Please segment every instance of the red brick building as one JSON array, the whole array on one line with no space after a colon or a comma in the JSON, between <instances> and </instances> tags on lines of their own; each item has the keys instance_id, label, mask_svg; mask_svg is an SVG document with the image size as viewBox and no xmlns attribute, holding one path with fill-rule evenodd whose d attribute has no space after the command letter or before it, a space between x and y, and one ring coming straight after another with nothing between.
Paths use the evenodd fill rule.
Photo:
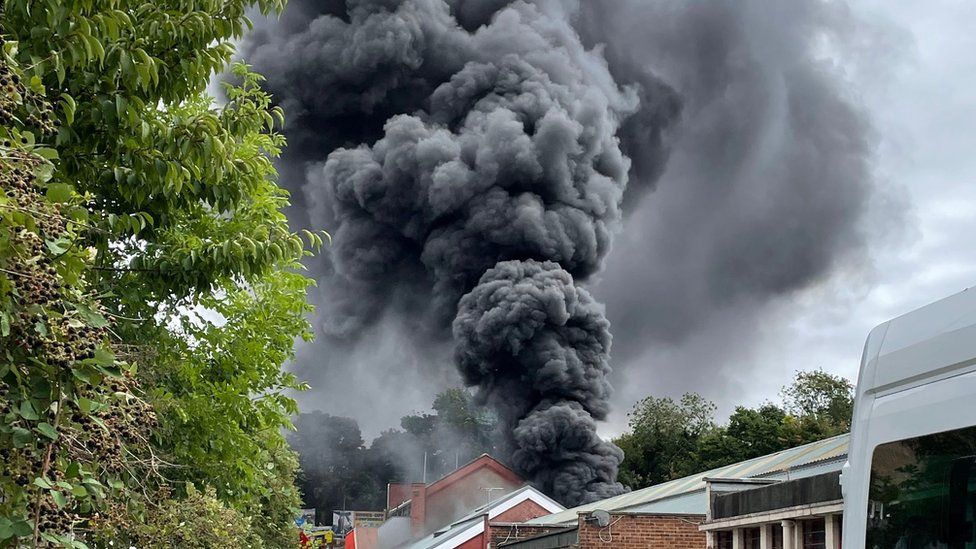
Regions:
<instances>
[{"instance_id":1,"label":"red brick building","mask_svg":"<svg viewBox=\"0 0 976 549\"><path fill-rule=\"evenodd\" d=\"M606 527L601 527L593 520L579 520L578 541L579 547L591 548L608 546L617 549L700 549L706 546L706 535L698 529L702 519L699 515L662 515L631 513L627 514L610 514L610 524Z\"/></svg>"},{"instance_id":2,"label":"red brick building","mask_svg":"<svg viewBox=\"0 0 976 549\"><path fill-rule=\"evenodd\" d=\"M379 545L383 547L408 546L436 547L442 549L460 547L484 549L490 543L495 527L506 531L506 539L521 539L510 534L511 527L541 516L565 509L537 490L527 485L525 481L502 463L485 454L430 484L417 483L388 485L387 520L378 530Z\"/></svg>"},{"instance_id":3,"label":"red brick building","mask_svg":"<svg viewBox=\"0 0 976 549\"><path fill-rule=\"evenodd\" d=\"M632 512L609 513L609 521L605 526L598 523L591 513L580 512L575 526L556 527L550 525L547 531L509 541L499 540L492 547L519 549L591 549L609 547L616 549L706 549L707 535L699 529L704 517L700 515L630 513ZM532 528L542 526L531 522L522 526L523 531L530 533Z\"/></svg>"},{"instance_id":4,"label":"red brick building","mask_svg":"<svg viewBox=\"0 0 976 549\"><path fill-rule=\"evenodd\" d=\"M519 489L478 508L451 524L413 543L405 546L411 549L486 549L497 546L500 540L519 539L518 530L525 521L564 510L564 508L531 486L524 486ZM529 528L532 536L549 529Z\"/></svg>"},{"instance_id":5,"label":"red brick building","mask_svg":"<svg viewBox=\"0 0 976 549\"><path fill-rule=\"evenodd\" d=\"M486 453L432 483L392 484L388 484L387 517L410 517L410 537L419 538L448 525L489 501L496 500L524 486L526 482L513 471Z\"/></svg>"}]
</instances>

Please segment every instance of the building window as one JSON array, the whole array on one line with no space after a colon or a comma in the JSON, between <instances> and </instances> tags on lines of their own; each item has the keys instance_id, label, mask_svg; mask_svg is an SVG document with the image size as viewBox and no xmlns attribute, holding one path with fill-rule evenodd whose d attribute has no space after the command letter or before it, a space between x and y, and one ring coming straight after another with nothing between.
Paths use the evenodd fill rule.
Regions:
<instances>
[{"instance_id":1,"label":"building window","mask_svg":"<svg viewBox=\"0 0 976 549\"><path fill-rule=\"evenodd\" d=\"M874 451L871 469L866 547L944 547L964 549L976 548L976 439L976 426L879 445Z\"/></svg>"},{"instance_id":2,"label":"building window","mask_svg":"<svg viewBox=\"0 0 976 549\"><path fill-rule=\"evenodd\" d=\"M783 549L784 543L783 529L781 524L777 523L772 526L772 549Z\"/></svg>"},{"instance_id":3,"label":"building window","mask_svg":"<svg viewBox=\"0 0 976 549\"><path fill-rule=\"evenodd\" d=\"M749 528L744 530L744 549L761 549L761 539L760 528Z\"/></svg>"},{"instance_id":4,"label":"building window","mask_svg":"<svg viewBox=\"0 0 976 549\"><path fill-rule=\"evenodd\" d=\"M732 549L733 545L733 531L720 531L716 533L716 549Z\"/></svg>"},{"instance_id":5,"label":"building window","mask_svg":"<svg viewBox=\"0 0 976 549\"><path fill-rule=\"evenodd\" d=\"M825 520L822 518L802 522L802 536L803 542L802 549L826 549L826 543Z\"/></svg>"}]
</instances>

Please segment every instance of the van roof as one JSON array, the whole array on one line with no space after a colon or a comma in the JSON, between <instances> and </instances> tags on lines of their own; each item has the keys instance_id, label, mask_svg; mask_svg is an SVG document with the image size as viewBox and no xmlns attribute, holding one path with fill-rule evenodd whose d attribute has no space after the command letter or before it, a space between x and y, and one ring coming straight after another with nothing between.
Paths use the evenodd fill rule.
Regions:
<instances>
[{"instance_id":1,"label":"van roof","mask_svg":"<svg viewBox=\"0 0 976 549\"><path fill-rule=\"evenodd\" d=\"M875 393L911 387L960 373L976 366L976 288L972 288L922 307L877 326L868 337L862 362L859 383L859 393Z\"/></svg>"}]
</instances>

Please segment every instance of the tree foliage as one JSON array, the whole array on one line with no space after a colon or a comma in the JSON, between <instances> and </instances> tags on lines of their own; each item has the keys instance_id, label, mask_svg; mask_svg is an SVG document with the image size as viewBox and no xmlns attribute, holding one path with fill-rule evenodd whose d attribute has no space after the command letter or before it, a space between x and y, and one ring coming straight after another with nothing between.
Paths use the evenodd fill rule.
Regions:
<instances>
[{"instance_id":1,"label":"tree foliage","mask_svg":"<svg viewBox=\"0 0 976 549\"><path fill-rule=\"evenodd\" d=\"M475 405L469 392L462 388L452 388L438 394L433 401L433 413L416 413L401 418L401 429L389 429L383 432L367 446L355 419L314 412L300 414L295 422L296 430L288 439L299 454L301 467L300 485L305 506L320 510L320 519L331 519L331 511L339 509L379 510L384 509L387 484L391 482L420 482L425 478L430 482L483 453L491 451L490 440L495 423L490 415Z\"/></svg>"},{"instance_id":2,"label":"tree foliage","mask_svg":"<svg viewBox=\"0 0 976 549\"><path fill-rule=\"evenodd\" d=\"M0 18L3 57L0 66L0 178L4 193L0 200L0 438L5 467L0 473L0 546L25 543L81 546L94 541L138 544L140 533L165 527L192 507L204 516L235 516L241 533L230 545L283 547L294 542L289 524L299 500L293 481L298 465L280 432L297 408L286 392L304 387L280 367L291 355L294 338L309 336L305 293L310 281L300 274L300 259L323 242L320 234L290 232L283 211L289 197L277 184L273 162L285 141L276 130L284 115L259 87L261 77L242 64L233 66L233 84L225 84L226 104L216 108L205 92L209 79L229 67L233 44L248 26L245 10L278 11L281 0L246 0L6 0ZM225 543L220 533L201 527L198 540L176 546Z\"/></svg>"},{"instance_id":3,"label":"tree foliage","mask_svg":"<svg viewBox=\"0 0 976 549\"><path fill-rule=\"evenodd\" d=\"M714 418L715 405L695 393L685 394L678 403L669 398L648 397L637 403L630 415L630 430L613 441L626 452L620 475L621 481L633 487L647 486L812 442L847 432L850 426L855 386L848 380L819 370L810 372L798 372L792 383L781 391L785 402L781 404L765 403L756 408L737 407L724 425L717 425Z\"/></svg>"},{"instance_id":4,"label":"tree foliage","mask_svg":"<svg viewBox=\"0 0 976 549\"><path fill-rule=\"evenodd\" d=\"M632 486L638 486L654 483L657 479L678 478L695 472L698 466L696 455L698 442L705 433L715 429L714 417L715 405L697 394L686 394L677 402L667 397L663 398L647 397L638 402L629 416L630 431L614 442L625 451L625 461L622 465L620 481Z\"/></svg>"}]
</instances>

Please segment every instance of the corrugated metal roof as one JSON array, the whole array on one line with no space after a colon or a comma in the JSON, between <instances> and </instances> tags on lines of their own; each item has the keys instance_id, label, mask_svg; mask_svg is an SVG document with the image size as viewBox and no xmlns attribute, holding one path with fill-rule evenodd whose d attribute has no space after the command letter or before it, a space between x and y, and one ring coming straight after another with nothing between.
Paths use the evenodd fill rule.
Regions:
<instances>
[{"instance_id":1,"label":"corrugated metal roof","mask_svg":"<svg viewBox=\"0 0 976 549\"><path fill-rule=\"evenodd\" d=\"M627 511L637 513L672 514L702 514L702 510L706 508L708 503L706 499L706 495L704 490L698 490L683 494L640 504L627 508Z\"/></svg>"},{"instance_id":2,"label":"corrugated metal roof","mask_svg":"<svg viewBox=\"0 0 976 549\"><path fill-rule=\"evenodd\" d=\"M840 469L842 459L846 456L850 436L845 434L805 445L652 486L528 521L532 524L569 524L577 522L577 513L601 509L609 511L619 511L705 514L707 503L703 498L676 498L706 489L703 478L768 478L781 479L806 477L814 470L823 472L824 466L810 467L818 464L826 466L828 462L835 462L835 468Z\"/></svg>"}]
</instances>

